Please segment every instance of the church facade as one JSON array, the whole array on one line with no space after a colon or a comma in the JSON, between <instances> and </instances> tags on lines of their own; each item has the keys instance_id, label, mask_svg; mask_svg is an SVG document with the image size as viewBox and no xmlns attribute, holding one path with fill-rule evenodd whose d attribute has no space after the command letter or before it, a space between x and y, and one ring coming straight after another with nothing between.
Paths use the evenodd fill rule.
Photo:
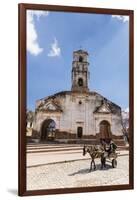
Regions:
<instances>
[{"instance_id":1,"label":"church facade","mask_svg":"<svg viewBox=\"0 0 137 200\"><path fill-rule=\"evenodd\" d=\"M89 71L88 52L83 50L73 51L72 72L71 71L72 79L72 84L71 91L63 91L41 99L36 102L35 117L33 128L33 137L38 139L40 141L44 141L52 139L55 140L67 140L96 139L119 138L123 138L122 125L121 108L117 105L96 92L90 91L88 85L90 72Z\"/></svg>"}]
</instances>

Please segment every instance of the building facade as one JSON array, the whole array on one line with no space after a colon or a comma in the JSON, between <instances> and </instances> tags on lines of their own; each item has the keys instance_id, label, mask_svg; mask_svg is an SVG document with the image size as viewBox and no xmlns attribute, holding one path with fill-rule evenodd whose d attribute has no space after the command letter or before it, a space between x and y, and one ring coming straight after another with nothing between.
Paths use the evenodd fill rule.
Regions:
<instances>
[{"instance_id":1,"label":"building facade","mask_svg":"<svg viewBox=\"0 0 137 200\"><path fill-rule=\"evenodd\" d=\"M83 50L73 51L72 72L72 84L71 91L63 91L39 100L36 103L35 118L33 126L33 137L38 139L39 141L43 141L51 139L58 140L79 140L83 139L118 138L122 138L123 134L122 130L123 128L122 124L121 109L118 105L115 104L96 92L90 91L88 84L90 76L89 67L88 56L88 52Z\"/></svg>"}]
</instances>

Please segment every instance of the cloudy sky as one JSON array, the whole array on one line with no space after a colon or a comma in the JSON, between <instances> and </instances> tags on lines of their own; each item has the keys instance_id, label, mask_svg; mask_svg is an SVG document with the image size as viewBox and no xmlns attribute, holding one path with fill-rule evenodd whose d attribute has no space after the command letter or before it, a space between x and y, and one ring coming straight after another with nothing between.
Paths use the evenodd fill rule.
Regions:
<instances>
[{"instance_id":1,"label":"cloudy sky","mask_svg":"<svg viewBox=\"0 0 137 200\"><path fill-rule=\"evenodd\" d=\"M128 43L129 39L129 21L128 16L116 16L108 15L90 14L68 13L62 12L34 11L28 10L27 13L27 108L34 111L36 99L37 100L60 91L69 90L71 89L71 79L72 57L73 51L81 48L88 51L90 66L89 65L90 74L89 87L91 91L95 91L99 93L115 103L121 106L123 109L128 108L128 89L129 81L128 83L129 53L129 47Z\"/></svg>"}]
</instances>

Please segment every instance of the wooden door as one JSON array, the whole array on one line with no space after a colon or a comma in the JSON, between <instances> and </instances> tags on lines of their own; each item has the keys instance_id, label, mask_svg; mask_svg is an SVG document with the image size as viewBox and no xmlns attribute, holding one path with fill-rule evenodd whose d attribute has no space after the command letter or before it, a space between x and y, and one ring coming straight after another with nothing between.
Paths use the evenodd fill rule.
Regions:
<instances>
[{"instance_id":1,"label":"wooden door","mask_svg":"<svg viewBox=\"0 0 137 200\"><path fill-rule=\"evenodd\" d=\"M103 120L100 124L100 132L101 138L105 139L110 138L110 126L109 122L108 122L104 120L104 122Z\"/></svg>"}]
</instances>

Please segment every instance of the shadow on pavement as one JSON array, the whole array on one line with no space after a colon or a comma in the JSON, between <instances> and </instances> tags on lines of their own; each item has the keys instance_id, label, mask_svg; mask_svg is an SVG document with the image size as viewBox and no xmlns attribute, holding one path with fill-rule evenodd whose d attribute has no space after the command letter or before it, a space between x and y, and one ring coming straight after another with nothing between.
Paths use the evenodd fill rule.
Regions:
<instances>
[{"instance_id":1,"label":"shadow on pavement","mask_svg":"<svg viewBox=\"0 0 137 200\"><path fill-rule=\"evenodd\" d=\"M71 174L69 174L69 176L73 176L77 174L85 174L89 173L89 168L85 169L82 169L78 171Z\"/></svg>"},{"instance_id":2,"label":"shadow on pavement","mask_svg":"<svg viewBox=\"0 0 137 200\"><path fill-rule=\"evenodd\" d=\"M67 175L69 176L73 176L78 174L82 174L93 173L97 171L98 170L105 171L113 168L111 167L113 166L106 164L106 167L102 169L101 170L101 166L102 165L98 164L96 165L96 169L91 171L90 172L89 168L85 169L78 170L78 171Z\"/></svg>"}]
</instances>

